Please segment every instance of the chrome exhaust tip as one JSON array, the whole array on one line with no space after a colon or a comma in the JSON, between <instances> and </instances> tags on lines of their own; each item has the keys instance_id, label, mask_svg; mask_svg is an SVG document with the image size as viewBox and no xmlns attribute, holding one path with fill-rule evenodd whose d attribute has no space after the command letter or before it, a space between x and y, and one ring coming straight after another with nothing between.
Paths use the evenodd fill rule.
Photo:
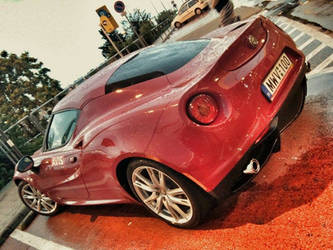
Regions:
<instances>
[{"instance_id":1,"label":"chrome exhaust tip","mask_svg":"<svg viewBox=\"0 0 333 250\"><path fill-rule=\"evenodd\" d=\"M243 172L245 174L255 174L259 173L259 172L261 168L260 169L260 164L258 160L253 158L249 163L246 168Z\"/></svg>"}]
</instances>

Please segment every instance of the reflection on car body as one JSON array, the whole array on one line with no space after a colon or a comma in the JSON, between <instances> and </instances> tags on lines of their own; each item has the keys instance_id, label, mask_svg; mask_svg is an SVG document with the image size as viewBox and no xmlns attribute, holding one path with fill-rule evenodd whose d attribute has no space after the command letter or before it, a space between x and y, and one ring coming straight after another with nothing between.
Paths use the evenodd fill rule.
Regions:
<instances>
[{"instance_id":1,"label":"reflection on car body","mask_svg":"<svg viewBox=\"0 0 333 250\"><path fill-rule=\"evenodd\" d=\"M184 3L181 6L178 11L177 15L174 19L171 25L177 28L179 28L187 21L191 18L196 15L200 15L207 7L208 9L208 0L189 0Z\"/></svg>"}]
</instances>

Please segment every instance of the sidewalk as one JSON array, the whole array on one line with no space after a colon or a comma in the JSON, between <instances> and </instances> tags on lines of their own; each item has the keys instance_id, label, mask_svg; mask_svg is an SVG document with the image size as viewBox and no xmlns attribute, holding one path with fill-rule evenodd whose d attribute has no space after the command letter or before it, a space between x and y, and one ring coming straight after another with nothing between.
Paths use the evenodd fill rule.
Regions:
<instances>
[{"instance_id":1,"label":"sidewalk","mask_svg":"<svg viewBox=\"0 0 333 250\"><path fill-rule=\"evenodd\" d=\"M14 182L11 182L5 186L0 192L0 246L11 233L15 229L28 213L30 211L22 202L19 197L17 192L17 188Z\"/></svg>"},{"instance_id":2,"label":"sidewalk","mask_svg":"<svg viewBox=\"0 0 333 250\"><path fill-rule=\"evenodd\" d=\"M309 0L295 8L291 13L292 16L295 17L314 23L315 23L328 30L333 31L333 2L330 0Z\"/></svg>"}]
</instances>

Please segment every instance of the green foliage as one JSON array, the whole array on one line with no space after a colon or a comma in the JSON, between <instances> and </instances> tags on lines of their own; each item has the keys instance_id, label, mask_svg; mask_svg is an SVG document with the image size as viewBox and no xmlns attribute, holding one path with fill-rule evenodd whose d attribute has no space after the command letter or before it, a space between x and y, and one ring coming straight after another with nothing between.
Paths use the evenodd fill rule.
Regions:
<instances>
[{"instance_id":1,"label":"green foliage","mask_svg":"<svg viewBox=\"0 0 333 250\"><path fill-rule=\"evenodd\" d=\"M25 119L11 129L7 134L10 138L24 155L30 155L42 146L43 137L33 123L31 113L34 109L55 96L58 92L62 90L58 81L53 79L47 75L51 71L35 58L31 57L28 52L24 52L19 56L3 51L0 54L0 129L4 131L9 127L28 115L30 119ZM0 188L4 186L12 178L14 166L12 164L0 150ZM34 113L35 120L39 123L41 130L46 128L46 124L47 110L53 109L53 103L51 103L42 111L38 111Z\"/></svg>"},{"instance_id":2,"label":"green foliage","mask_svg":"<svg viewBox=\"0 0 333 250\"><path fill-rule=\"evenodd\" d=\"M58 81L53 79L48 76L49 69L44 67L42 62L38 62L36 58L31 57L27 51L18 56L15 54L9 54L5 51L2 50L0 60L0 120L1 128L7 127L19 120L29 113L35 108L55 96L58 92L62 90Z\"/></svg>"},{"instance_id":3,"label":"green foliage","mask_svg":"<svg viewBox=\"0 0 333 250\"><path fill-rule=\"evenodd\" d=\"M117 30L110 34L110 38L114 41L118 49L121 50L125 47L129 46L127 50L122 52L125 54L132 52L140 48L140 43L132 44L137 38L136 34L133 32L132 27L134 28L136 32L142 36L147 44L150 45L154 43L166 29L168 29L176 13L176 10L167 10L163 11L155 18L156 24L152 21L151 13L148 13L144 10L135 9L133 13L129 13L127 17L130 23L126 20L122 21L121 23L125 31L124 35L120 34ZM102 54L105 58L109 58L115 55L116 51L108 41L102 31L100 29L100 32L105 43L98 49L102 49Z\"/></svg>"},{"instance_id":4,"label":"green foliage","mask_svg":"<svg viewBox=\"0 0 333 250\"><path fill-rule=\"evenodd\" d=\"M165 10L159 13L157 17L156 16L156 20L158 24L162 23L168 27L170 26L172 21L176 15L177 11L178 10L174 10L170 9L169 10Z\"/></svg>"}]
</instances>

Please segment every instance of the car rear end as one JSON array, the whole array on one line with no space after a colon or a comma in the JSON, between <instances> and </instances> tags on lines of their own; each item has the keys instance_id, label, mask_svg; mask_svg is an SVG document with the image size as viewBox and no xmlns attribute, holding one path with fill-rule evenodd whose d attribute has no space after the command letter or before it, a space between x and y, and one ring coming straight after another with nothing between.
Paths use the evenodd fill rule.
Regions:
<instances>
[{"instance_id":1,"label":"car rear end","mask_svg":"<svg viewBox=\"0 0 333 250\"><path fill-rule=\"evenodd\" d=\"M243 33L236 42L232 44L222 58L220 67L233 73L227 77L232 78L242 74L242 78L235 85L234 93L241 92L244 87L249 89L248 93L238 97L237 99L241 99L247 98L252 101L247 102L247 106L241 112L246 112L246 119L253 121L254 129L248 131L253 136L248 145L246 146L247 150L219 185L215 187L211 193L215 196L221 197L228 192L235 191L257 174L264 165L272 152L280 151L280 133L297 118L303 107L306 94L306 80L305 75L307 67L303 53L297 49L295 44L291 38L283 31L276 26L268 19L261 17L253 22ZM234 100L235 107L241 105L238 100Z\"/></svg>"},{"instance_id":2,"label":"car rear end","mask_svg":"<svg viewBox=\"0 0 333 250\"><path fill-rule=\"evenodd\" d=\"M184 72L179 71L168 76L175 89L183 88L182 96L178 106L178 110L167 110L161 120L162 124L172 121L179 123L178 131L168 134L168 130L164 129L163 134L175 148L185 147L182 151L181 157L169 154L164 163L171 166L186 176L216 197L222 197L226 194L236 190L243 184L254 176L266 162L271 153L279 150L280 142L280 134L298 115L302 109L306 92L306 82L305 75L306 67L304 55L298 50L290 37L263 16L251 21L235 24L233 30L229 27L228 33L222 30L215 32L209 36L212 40L210 44L221 44L214 48L215 53L221 53L214 66L200 79L195 78L185 87L181 87L181 83L185 81ZM194 60L187 66L193 69L199 62ZM208 48L204 53L210 58L212 48ZM248 168L252 171L247 174L243 172ZM169 104L176 105L176 98ZM197 58L203 64L202 58ZM215 48L222 48L219 52Z\"/></svg>"}]
</instances>

